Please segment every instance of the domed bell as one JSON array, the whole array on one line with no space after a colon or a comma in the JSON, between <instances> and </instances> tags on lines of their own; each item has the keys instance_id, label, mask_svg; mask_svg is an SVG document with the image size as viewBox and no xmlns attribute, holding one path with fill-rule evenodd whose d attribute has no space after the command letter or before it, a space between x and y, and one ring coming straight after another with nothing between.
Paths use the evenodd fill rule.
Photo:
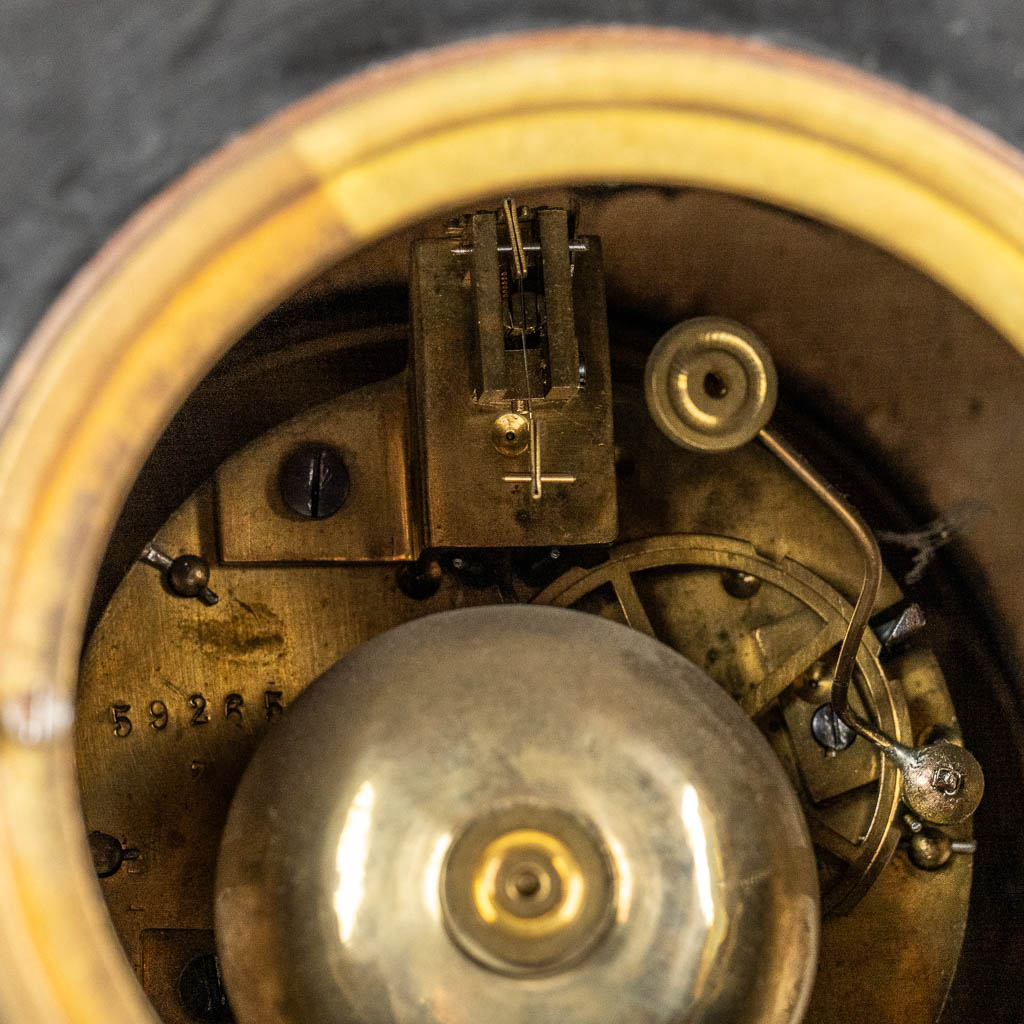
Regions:
<instances>
[{"instance_id":1,"label":"domed bell","mask_svg":"<svg viewBox=\"0 0 1024 1024\"><path fill-rule=\"evenodd\" d=\"M505 606L448 612L407 623L371 640L332 667L296 701L259 748L236 794L223 840L217 882L217 935L230 998L240 1024L445 1022L449 1024L579 1024L682 1021L787 1022L800 1020L815 968L819 916L815 860L798 800L767 742L727 695L694 665L656 640L599 617L553 608Z\"/></svg>"}]
</instances>

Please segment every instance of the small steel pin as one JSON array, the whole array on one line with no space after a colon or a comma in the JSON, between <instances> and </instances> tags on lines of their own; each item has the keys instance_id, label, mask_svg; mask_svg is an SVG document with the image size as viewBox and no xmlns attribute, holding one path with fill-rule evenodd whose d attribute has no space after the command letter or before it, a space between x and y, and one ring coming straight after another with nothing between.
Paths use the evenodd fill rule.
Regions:
<instances>
[{"instance_id":1,"label":"small steel pin","mask_svg":"<svg viewBox=\"0 0 1024 1024\"><path fill-rule=\"evenodd\" d=\"M198 555L186 554L172 558L149 543L145 547L139 557L139 561L157 568L163 575L168 588L178 596L197 599L207 606L212 606L218 603L220 597L208 587L210 573L209 566L205 559Z\"/></svg>"}]
</instances>

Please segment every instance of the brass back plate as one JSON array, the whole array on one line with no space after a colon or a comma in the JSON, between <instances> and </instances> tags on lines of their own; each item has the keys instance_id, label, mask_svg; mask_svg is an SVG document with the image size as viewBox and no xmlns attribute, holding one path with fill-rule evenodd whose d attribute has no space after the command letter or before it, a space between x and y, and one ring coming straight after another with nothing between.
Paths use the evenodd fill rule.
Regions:
<instances>
[{"instance_id":1,"label":"brass back plate","mask_svg":"<svg viewBox=\"0 0 1024 1024\"><path fill-rule=\"evenodd\" d=\"M403 375L356 390L315 408L279 426L226 461L217 471L217 522L223 563L381 562L407 560L415 556L415 524L410 514L409 448L406 388ZM352 479L350 495L342 508L330 518L313 521L299 517L285 505L278 491L278 474L283 459L300 446L320 442L340 451Z\"/></svg>"}]
</instances>

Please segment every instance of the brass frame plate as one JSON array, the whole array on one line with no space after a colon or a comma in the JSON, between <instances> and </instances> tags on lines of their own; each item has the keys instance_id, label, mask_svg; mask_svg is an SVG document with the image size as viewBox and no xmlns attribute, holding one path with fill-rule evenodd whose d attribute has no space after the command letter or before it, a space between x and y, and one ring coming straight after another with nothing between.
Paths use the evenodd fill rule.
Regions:
<instances>
[{"instance_id":1,"label":"brass frame plate","mask_svg":"<svg viewBox=\"0 0 1024 1024\"><path fill-rule=\"evenodd\" d=\"M225 563L364 562L405 561L420 553L412 511L411 459L408 416L408 388L403 375L355 390L285 422L224 462L216 474L218 535L221 558ZM300 445L322 442L340 451L351 477L351 494L341 509L330 518L314 521L301 518L286 507L279 493L278 478L281 461Z\"/></svg>"},{"instance_id":2,"label":"brass frame plate","mask_svg":"<svg viewBox=\"0 0 1024 1024\"><path fill-rule=\"evenodd\" d=\"M197 551L209 557L221 601L213 608L166 594L155 571L139 562L130 569L93 634L82 665L76 725L77 761L87 825L114 835L139 854L128 867L100 881L114 924L132 962L145 978L147 931L212 928L213 875L219 834L239 775L277 712L337 659L386 628L427 612L509 598L498 589L461 586L447 573L434 596L417 602L395 588L396 565L223 565L217 563L212 488L206 485L172 515L155 540L167 552ZM593 572L569 571L547 591L575 599L595 582L611 581L634 620L643 608L656 634L757 707L833 642L828 624L843 620L858 583L858 553L834 517L769 454L755 445L708 462L674 448L642 414L642 394L621 384L616 442L638 460L619 488L624 530L645 540L622 546L619 558ZM820 976L809 1021L834 1021L838 1006L831 985L854 972L860 984L849 986L847 1014L852 1021L931 1022L958 955L971 872L969 857L934 875L916 872L899 856L876 878L867 898L844 917L826 916L822 952L830 968ZM852 779L839 807L833 802L818 836L837 856L860 860L867 881L898 839L866 787L877 778L878 764L868 755L869 769ZM902 681L915 708L914 729L955 720L935 661L899 659L888 666ZM779 587L766 586L752 599L737 600L719 582L720 567L755 569L798 589L820 613ZM929 951L927 972L907 959L863 962L871 949L899 942L898 930L912 928ZM812 739L791 734L776 750L794 774L816 750ZM720 563L690 572L673 566L688 551L690 557L720 556ZM875 859L866 856L861 836L874 815L876 826ZM864 654L876 686L875 642L869 637ZM886 580L881 606L900 600L895 582ZM530 599L536 589L520 579L514 589L518 599ZM853 751L842 756L853 775L862 771ZM829 895L834 906L845 893L841 885ZM754 546L727 538L750 534Z\"/></svg>"},{"instance_id":3,"label":"brass frame plate","mask_svg":"<svg viewBox=\"0 0 1024 1024\"><path fill-rule=\"evenodd\" d=\"M966 301L1024 350L1024 165L1019 155L951 114L845 68L763 46L676 32L595 28L470 43L375 70L311 100L231 146L154 203L115 238L64 294L26 347L0 392L0 490L5 497L0 569L5 584L0 629L0 721L0 946L7 968L0 994L0 1014L21 1024L92 1024L94 1020L153 1021L152 1013L114 938L88 862L74 774L69 718L89 594L109 531L128 486L172 411L243 330L318 271L396 227L479 195L558 182L631 181L705 187L751 196L845 228L913 262Z\"/></svg>"},{"instance_id":4,"label":"brass frame plate","mask_svg":"<svg viewBox=\"0 0 1024 1024\"><path fill-rule=\"evenodd\" d=\"M690 535L654 537L613 548L609 561L596 568L569 572L535 597L536 603L572 608L588 595L609 585L626 624L677 647L671 638L657 635L633 576L667 568L704 567L748 573L793 596L818 620L791 636L778 652L769 652L751 672L741 659L720 659L706 669L729 689L745 711L757 719L807 668L837 647L853 609L841 595L796 562L786 558L777 563L759 555L748 543L721 537ZM823 910L849 910L866 892L894 853L899 837L899 828L893 828L900 798L899 774L887 760L872 752L867 774L852 764L846 790L853 791L878 780L878 795L865 822L856 824L852 834L811 803L805 808L813 841L845 862L847 868L822 894ZM858 686L874 720L889 734L906 743L911 727L907 707L898 689L890 686L878 661L879 643L870 631L864 638L857 658ZM802 774L809 748L793 740L792 767Z\"/></svg>"}]
</instances>

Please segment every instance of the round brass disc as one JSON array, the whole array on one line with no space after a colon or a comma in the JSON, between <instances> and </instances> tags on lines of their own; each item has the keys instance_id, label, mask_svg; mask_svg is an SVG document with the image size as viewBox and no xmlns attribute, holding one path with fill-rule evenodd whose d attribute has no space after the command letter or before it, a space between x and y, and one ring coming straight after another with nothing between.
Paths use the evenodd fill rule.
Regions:
<instances>
[{"instance_id":1,"label":"round brass disc","mask_svg":"<svg viewBox=\"0 0 1024 1024\"><path fill-rule=\"evenodd\" d=\"M702 317L678 323L659 340L648 359L645 370L645 392L648 409L655 423L666 436L688 450L713 453L732 450L752 440L771 417L777 398L777 375L768 349L753 332L739 324L720 317Z\"/></svg>"},{"instance_id":2,"label":"round brass disc","mask_svg":"<svg viewBox=\"0 0 1024 1024\"><path fill-rule=\"evenodd\" d=\"M615 902L611 863L596 831L578 819L548 807L527 805L502 809L472 822L452 845L445 863L441 892L446 924L454 940L468 955L497 971L516 974L535 973L563 968L585 956L611 925Z\"/></svg>"}]
</instances>

